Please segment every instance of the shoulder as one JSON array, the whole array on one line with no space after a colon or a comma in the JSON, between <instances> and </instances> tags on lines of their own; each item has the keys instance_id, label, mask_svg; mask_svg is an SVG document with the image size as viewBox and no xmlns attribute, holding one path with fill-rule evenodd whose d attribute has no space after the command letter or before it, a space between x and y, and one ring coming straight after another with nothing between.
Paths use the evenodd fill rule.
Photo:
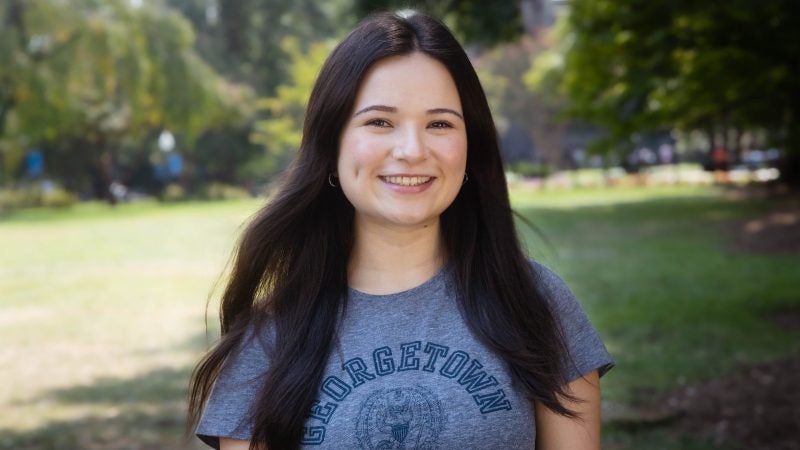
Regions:
<instances>
[{"instance_id":1,"label":"shoulder","mask_svg":"<svg viewBox=\"0 0 800 450\"><path fill-rule=\"evenodd\" d=\"M601 377L613 366L614 362L581 305L563 279L552 270L534 261L530 261L532 273L536 287L551 307L556 319L562 329L569 354L566 364L567 374L567 380L571 381L596 369Z\"/></svg>"},{"instance_id":2,"label":"shoulder","mask_svg":"<svg viewBox=\"0 0 800 450\"><path fill-rule=\"evenodd\" d=\"M536 281L547 285L551 287L561 287L566 285L559 275L556 274L553 270L538 262L529 258L528 262L533 276Z\"/></svg>"},{"instance_id":3,"label":"shoulder","mask_svg":"<svg viewBox=\"0 0 800 450\"><path fill-rule=\"evenodd\" d=\"M536 288L551 304L559 309L570 306L574 307L577 302L573 293L564 280L555 272L542 264L529 259L529 264L534 283Z\"/></svg>"},{"instance_id":4,"label":"shoulder","mask_svg":"<svg viewBox=\"0 0 800 450\"><path fill-rule=\"evenodd\" d=\"M228 355L214 384L196 431L197 435L205 442L218 448L218 437L226 437L240 439L249 439L252 434L252 424L250 417L270 363L274 329L265 321L264 325L257 326L251 323L246 326L239 341Z\"/></svg>"},{"instance_id":5,"label":"shoulder","mask_svg":"<svg viewBox=\"0 0 800 450\"><path fill-rule=\"evenodd\" d=\"M226 358L218 383L224 384L231 381L237 383L250 378L262 372L264 368L268 366L274 343L274 337L275 331L269 322L255 324L251 322L246 327L239 341Z\"/></svg>"}]
</instances>

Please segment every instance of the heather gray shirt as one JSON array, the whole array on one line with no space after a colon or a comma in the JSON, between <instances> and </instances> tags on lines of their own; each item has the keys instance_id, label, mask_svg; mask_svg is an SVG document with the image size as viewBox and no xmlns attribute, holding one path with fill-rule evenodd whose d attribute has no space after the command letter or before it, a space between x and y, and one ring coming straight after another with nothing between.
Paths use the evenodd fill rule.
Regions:
<instances>
[{"instance_id":1,"label":"heather gray shirt","mask_svg":"<svg viewBox=\"0 0 800 450\"><path fill-rule=\"evenodd\" d=\"M449 270L445 269L417 288L390 295L371 295L350 289L350 300L339 336L305 427L303 448L313 449L513 449L534 448L535 426L533 408L512 380L505 364L475 338L462 318L454 296L454 287ZM268 348L269 336L255 336L226 366L216 383L197 430L198 437L217 449L219 436L249 440L251 432L250 410L259 386L260 377L269 366ZM533 263L534 275L552 302L566 333L570 354L567 378L571 381L595 369L603 374L613 366L613 361L573 295L560 278L539 264Z\"/></svg>"}]
</instances>

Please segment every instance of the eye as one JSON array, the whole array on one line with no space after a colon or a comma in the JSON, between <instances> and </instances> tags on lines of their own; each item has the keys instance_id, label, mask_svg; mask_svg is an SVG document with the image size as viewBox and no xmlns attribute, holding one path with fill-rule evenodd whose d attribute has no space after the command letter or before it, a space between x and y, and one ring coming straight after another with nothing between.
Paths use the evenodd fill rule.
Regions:
<instances>
[{"instance_id":1,"label":"eye","mask_svg":"<svg viewBox=\"0 0 800 450\"><path fill-rule=\"evenodd\" d=\"M429 123L429 128L440 129L454 128L452 124L446 121L435 121L430 124Z\"/></svg>"},{"instance_id":2,"label":"eye","mask_svg":"<svg viewBox=\"0 0 800 450\"><path fill-rule=\"evenodd\" d=\"M389 122L383 119L371 119L365 124L368 126L373 126L381 128L387 128L391 126Z\"/></svg>"}]
</instances>

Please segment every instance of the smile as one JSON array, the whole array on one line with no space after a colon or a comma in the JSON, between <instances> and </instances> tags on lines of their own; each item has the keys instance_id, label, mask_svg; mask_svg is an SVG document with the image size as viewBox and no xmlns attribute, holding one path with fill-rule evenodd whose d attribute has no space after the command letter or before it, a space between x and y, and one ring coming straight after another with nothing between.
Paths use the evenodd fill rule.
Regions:
<instances>
[{"instance_id":1,"label":"smile","mask_svg":"<svg viewBox=\"0 0 800 450\"><path fill-rule=\"evenodd\" d=\"M433 177L425 176L382 176L381 179L386 182L391 184L405 186L418 186L429 182Z\"/></svg>"}]
</instances>

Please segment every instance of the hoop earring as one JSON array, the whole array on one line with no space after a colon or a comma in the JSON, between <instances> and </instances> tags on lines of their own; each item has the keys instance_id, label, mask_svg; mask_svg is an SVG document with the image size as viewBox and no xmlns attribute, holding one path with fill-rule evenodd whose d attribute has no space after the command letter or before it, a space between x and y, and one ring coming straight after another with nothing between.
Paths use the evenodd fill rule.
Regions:
<instances>
[{"instance_id":1,"label":"hoop earring","mask_svg":"<svg viewBox=\"0 0 800 450\"><path fill-rule=\"evenodd\" d=\"M468 175L465 171L463 182L462 180L462 185L466 184L468 180Z\"/></svg>"},{"instance_id":2,"label":"hoop earring","mask_svg":"<svg viewBox=\"0 0 800 450\"><path fill-rule=\"evenodd\" d=\"M335 187L334 188L339 186L338 184L334 182L334 178L338 178L332 173L331 172L328 176L328 183L331 187Z\"/></svg>"}]
</instances>

